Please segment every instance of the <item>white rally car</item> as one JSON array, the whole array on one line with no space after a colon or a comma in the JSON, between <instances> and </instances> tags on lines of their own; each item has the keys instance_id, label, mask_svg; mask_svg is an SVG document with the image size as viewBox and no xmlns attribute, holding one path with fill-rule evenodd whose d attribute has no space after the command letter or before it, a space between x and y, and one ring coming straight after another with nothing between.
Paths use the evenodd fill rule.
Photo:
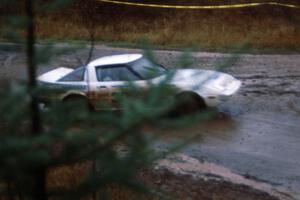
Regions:
<instances>
[{"instance_id":1,"label":"white rally car","mask_svg":"<svg viewBox=\"0 0 300 200\"><path fill-rule=\"evenodd\" d=\"M126 87L130 81L139 87L144 88L150 83L158 84L165 79L170 70L149 60L140 54L123 54L103 57L95 60L84 66L75 69L65 68L61 67L48 72L38 77L39 82L43 85L63 89L60 93L53 98L61 100L84 99L88 102L91 107L96 108L100 102L104 101L110 103L114 100L113 96L122 88ZM187 112L195 110L195 106L200 107L206 106L213 107L237 92L241 86L241 82L228 74L209 70L191 69L178 69L172 70L173 74L168 84L178 89L176 98L180 99L189 99L184 108Z\"/></svg>"}]
</instances>

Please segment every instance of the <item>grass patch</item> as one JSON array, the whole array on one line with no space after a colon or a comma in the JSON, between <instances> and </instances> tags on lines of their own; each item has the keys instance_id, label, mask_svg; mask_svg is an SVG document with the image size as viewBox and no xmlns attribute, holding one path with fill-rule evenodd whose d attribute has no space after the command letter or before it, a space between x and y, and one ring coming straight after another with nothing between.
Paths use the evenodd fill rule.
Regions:
<instances>
[{"instance_id":1,"label":"grass patch","mask_svg":"<svg viewBox=\"0 0 300 200\"><path fill-rule=\"evenodd\" d=\"M265 6L239 9L217 10L186 10L166 9L144 8L100 3L94 0L88 1L80 1L76 4L63 10L49 13L45 15L39 15L37 21L37 31L39 39L66 40L89 40L91 32L94 34L96 41L114 44L126 44L126 46L138 46L141 39L145 38L155 46L168 47L173 48L196 47L199 49L229 49L239 45L247 43L251 49L273 49L280 50L285 49L292 50L299 49L300 45L300 9L294 9L272 6ZM175 0L163 2L164 4L195 5L199 5L198 1L190 1ZM246 1L229 1L216 0L215 5L234 3L242 3ZM200 3L203 5L213 4L207 0ZM153 3L161 3L161 1L153 0ZM294 1L286 2L284 3L292 3L297 4ZM6 26L2 24L2 30Z\"/></svg>"}]
</instances>

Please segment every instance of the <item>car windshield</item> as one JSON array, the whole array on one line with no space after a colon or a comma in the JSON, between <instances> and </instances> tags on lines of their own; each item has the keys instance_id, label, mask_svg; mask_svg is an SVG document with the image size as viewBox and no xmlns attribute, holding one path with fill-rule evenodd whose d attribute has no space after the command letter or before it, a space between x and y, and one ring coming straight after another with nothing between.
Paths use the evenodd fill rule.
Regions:
<instances>
[{"instance_id":1,"label":"car windshield","mask_svg":"<svg viewBox=\"0 0 300 200\"><path fill-rule=\"evenodd\" d=\"M145 58L142 58L130 64L131 69L144 79L151 79L162 75L166 73L167 71L167 69L162 66L155 63Z\"/></svg>"}]
</instances>

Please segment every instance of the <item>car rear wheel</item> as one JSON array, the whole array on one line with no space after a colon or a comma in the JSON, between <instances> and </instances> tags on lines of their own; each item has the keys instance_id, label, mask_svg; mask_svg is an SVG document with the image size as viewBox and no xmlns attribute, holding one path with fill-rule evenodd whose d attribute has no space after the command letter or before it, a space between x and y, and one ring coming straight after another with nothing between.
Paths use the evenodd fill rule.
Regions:
<instances>
[{"instance_id":1,"label":"car rear wheel","mask_svg":"<svg viewBox=\"0 0 300 200\"><path fill-rule=\"evenodd\" d=\"M64 103L66 108L72 112L76 111L77 110L81 110L92 111L94 110L92 105L90 103L86 97L77 95L70 95L72 96L67 96L67 97L63 99L63 103Z\"/></svg>"}]
</instances>

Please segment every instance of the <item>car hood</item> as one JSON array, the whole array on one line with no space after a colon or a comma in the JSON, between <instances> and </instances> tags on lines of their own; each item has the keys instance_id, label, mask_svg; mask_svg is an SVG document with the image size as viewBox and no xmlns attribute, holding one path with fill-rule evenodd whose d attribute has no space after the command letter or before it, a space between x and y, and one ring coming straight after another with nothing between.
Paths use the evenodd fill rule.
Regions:
<instances>
[{"instance_id":1,"label":"car hood","mask_svg":"<svg viewBox=\"0 0 300 200\"><path fill-rule=\"evenodd\" d=\"M64 76L73 71L73 69L69 68L60 67L45 73L38 77L38 80L44 82L54 83L55 82Z\"/></svg>"},{"instance_id":2,"label":"car hood","mask_svg":"<svg viewBox=\"0 0 300 200\"><path fill-rule=\"evenodd\" d=\"M171 75L170 83L182 89L185 89L197 91L204 90L210 93L220 93L229 94L228 88L232 88L235 87L234 90L237 90L240 86L241 82L236 79L230 75L225 73L214 71L209 70L189 69L182 69L174 71L173 71Z\"/></svg>"}]
</instances>

